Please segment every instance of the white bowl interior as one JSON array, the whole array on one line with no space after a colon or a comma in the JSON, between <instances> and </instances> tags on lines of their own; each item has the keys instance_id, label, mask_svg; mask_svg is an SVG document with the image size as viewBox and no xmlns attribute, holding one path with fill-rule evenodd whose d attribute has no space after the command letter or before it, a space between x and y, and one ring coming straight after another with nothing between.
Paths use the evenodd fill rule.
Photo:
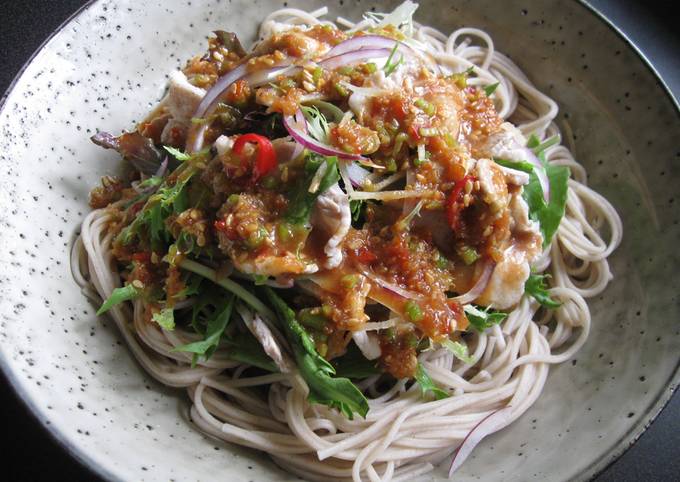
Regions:
<instances>
[{"instance_id":1,"label":"white bowl interior","mask_svg":"<svg viewBox=\"0 0 680 482\"><path fill-rule=\"evenodd\" d=\"M0 236L0 344L2 357L16 387L29 402L40 419L82 458L108 477L135 480L205 480L218 478L236 481L295 478L277 469L265 455L206 438L187 422L187 394L160 386L144 374L120 340L112 322L96 316L72 280L69 267L70 244L86 211L88 193L102 175L117 171L117 155L94 146L88 139L96 130L119 131L133 126L162 94L167 73L204 48L206 35L213 29L235 30L242 39L253 39L261 18L285 2L234 0L229 3L197 0L188 3L96 1L58 32L28 66L10 94L1 112ZM499 50L509 53L562 106L561 120L567 120L577 137L576 156L587 167L592 185L613 202L624 220L624 243L610 261L616 277L603 296L590 302L594 332L575 360L552 369L542 397L521 419L504 431L485 440L459 472L459 479L512 480L585 478L608 463L653 416L677 375L680 338L675 320L679 309L674 269L678 264L678 200L674 199L680 172L675 144L680 122L670 99L634 52L609 28L578 2L507 1L500 16L498 2L482 1L423 2L416 18L448 32L461 25L481 26L491 33ZM346 1L331 8L331 14L356 19L375 3ZM311 10L322 2L300 1L293 6ZM377 10L387 10L398 2L376 2Z\"/></svg>"}]
</instances>

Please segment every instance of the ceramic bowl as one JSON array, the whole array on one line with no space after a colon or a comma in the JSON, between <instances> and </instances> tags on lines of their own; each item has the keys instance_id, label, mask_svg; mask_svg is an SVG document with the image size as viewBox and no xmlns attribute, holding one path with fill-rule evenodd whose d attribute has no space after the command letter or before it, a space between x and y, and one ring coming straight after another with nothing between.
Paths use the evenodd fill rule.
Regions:
<instances>
[{"instance_id":1,"label":"ceramic bowl","mask_svg":"<svg viewBox=\"0 0 680 482\"><path fill-rule=\"evenodd\" d=\"M2 366L14 386L42 422L77 457L106 478L133 480L277 480L293 478L275 467L265 455L206 438L187 422L187 394L159 386L138 367L109 320L97 317L72 280L69 268L69 247L87 208L88 191L102 175L116 171L117 155L99 149L87 139L97 130L118 131L133 126L163 93L167 74L204 47L207 33L218 28L236 31L242 39L253 39L259 22L269 11L287 4L281 1L251 0L166 2L97 1L87 5L51 38L30 62L5 99L0 114L0 342ZM624 242L610 261L616 277L603 295L589 302L594 326L587 344L571 362L552 368L545 390L538 402L511 427L485 440L460 471L458 480L562 480L590 478L620 454L641 432L667 400L678 377L680 334L670 321L678 318L677 287L668 281L677 279L680 199L676 199L680 168L677 145L680 123L677 108L652 71L625 40L583 4L569 0L540 1L507 0L501 11L493 0L453 1L422 0L417 19L447 32L462 25L482 27L492 34L498 49L509 54L561 107L560 121L568 121L577 140L575 154L588 170L590 184L612 201L624 219ZM397 2L341 1L331 6L331 15L358 19L365 10L389 11ZM313 10L322 2L301 0L293 6Z\"/></svg>"}]
</instances>

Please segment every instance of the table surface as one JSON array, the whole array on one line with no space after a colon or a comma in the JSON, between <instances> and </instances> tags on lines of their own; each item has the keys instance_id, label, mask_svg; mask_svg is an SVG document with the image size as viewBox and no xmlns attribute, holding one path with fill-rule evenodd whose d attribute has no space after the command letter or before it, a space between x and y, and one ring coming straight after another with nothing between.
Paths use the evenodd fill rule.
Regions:
<instances>
[{"instance_id":1,"label":"table surface","mask_svg":"<svg viewBox=\"0 0 680 482\"><path fill-rule=\"evenodd\" d=\"M53 440L9 389L5 388L0 391L0 425L3 429L3 473L7 480L95 480L92 473L73 459ZM680 36L675 29L667 6L672 2L656 0L589 0L591 4L613 21L650 59L676 97L680 99L680 58L677 48L680 44ZM634 446L596 478L596 482L625 481L655 481L676 480L680 471L680 396L676 394L655 421ZM3 52L3 67L0 71L0 93L4 92L24 63L47 36L86 1L82 0L49 1L49 15L44 15L45 0L2 0L3 26L0 30L0 52ZM5 387L9 386L0 374L0 382Z\"/></svg>"}]
</instances>

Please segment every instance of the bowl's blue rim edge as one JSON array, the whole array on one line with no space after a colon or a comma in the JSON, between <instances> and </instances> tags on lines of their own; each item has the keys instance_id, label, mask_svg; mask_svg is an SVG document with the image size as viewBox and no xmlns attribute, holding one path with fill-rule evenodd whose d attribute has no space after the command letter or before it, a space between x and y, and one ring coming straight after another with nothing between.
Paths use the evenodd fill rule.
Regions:
<instances>
[{"instance_id":1,"label":"bowl's blue rim edge","mask_svg":"<svg viewBox=\"0 0 680 482\"><path fill-rule=\"evenodd\" d=\"M649 418L643 417L609 450L607 454L584 470L578 477L582 479L591 479L603 472L627 451L649 427L670 400L680 380L680 359L666 387L646 411ZM28 411L52 438L83 466L106 480L119 480L113 473L105 469L82 450L73 444L54 426L45 424L38 415L39 411L14 375L5 359L4 353L0 350L0 370ZM680 103L656 68L638 46L620 29L600 11L585 0L577 0L584 9L598 18L616 34L633 50L652 74L670 99L675 108L676 114L680 117ZM88 0L53 31L37 48L19 70L0 99L0 113L4 108L8 97L33 60L67 24L81 15L99 0Z\"/></svg>"}]
</instances>

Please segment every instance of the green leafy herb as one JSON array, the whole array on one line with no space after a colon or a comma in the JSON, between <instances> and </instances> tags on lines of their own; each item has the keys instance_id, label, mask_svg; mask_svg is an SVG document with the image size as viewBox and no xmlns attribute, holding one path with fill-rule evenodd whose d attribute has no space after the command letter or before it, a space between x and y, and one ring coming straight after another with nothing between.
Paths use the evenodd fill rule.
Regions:
<instances>
[{"instance_id":1,"label":"green leafy herb","mask_svg":"<svg viewBox=\"0 0 680 482\"><path fill-rule=\"evenodd\" d=\"M190 297L199 294L200 285L203 278L189 274L186 279L185 283L185 287L178 293L173 297L176 299L182 299Z\"/></svg>"},{"instance_id":2,"label":"green leafy herb","mask_svg":"<svg viewBox=\"0 0 680 482\"><path fill-rule=\"evenodd\" d=\"M382 67L385 72L385 76L391 75L404 60L404 56L400 54L400 59L394 62L393 63L393 59L398 49L400 42L396 42L388 57L384 66Z\"/></svg>"},{"instance_id":3,"label":"green leafy herb","mask_svg":"<svg viewBox=\"0 0 680 482\"><path fill-rule=\"evenodd\" d=\"M161 184L163 180L161 177L157 176L152 176L139 183L137 187L140 189L157 186Z\"/></svg>"},{"instance_id":4,"label":"green leafy herb","mask_svg":"<svg viewBox=\"0 0 680 482\"><path fill-rule=\"evenodd\" d=\"M368 402L359 389L348 378L335 377L335 368L316 352L313 340L295 318L295 314L286 304L271 288L264 287L270 302L274 306L280 324L293 350L296 363L301 375L310 387L309 400L314 403L324 404L338 409L351 420L355 412L365 418L369 408Z\"/></svg>"},{"instance_id":5,"label":"green leafy herb","mask_svg":"<svg viewBox=\"0 0 680 482\"><path fill-rule=\"evenodd\" d=\"M484 87L484 91L487 97L490 97L495 91L499 85L499 81L495 83Z\"/></svg>"},{"instance_id":6,"label":"green leafy herb","mask_svg":"<svg viewBox=\"0 0 680 482\"><path fill-rule=\"evenodd\" d=\"M275 319L275 313L247 289L227 277L219 276L215 270L195 261L184 257L178 264L180 268L187 270L206 278L230 292L234 294L257 312L271 320Z\"/></svg>"},{"instance_id":7,"label":"green leafy herb","mask_svg":"<svg viewBox=\"0 0 680 482\"><path fill-rule=\"evenodd\" d=\"M191 159L193 155L180 151L180 150L170 146L163 146L164 149L169 153L174 156L177 160L182 161L186 161Z\"/></svg>"},{"instance_id":8,"label":"green leafy herb","mask_svg":"<svg viewBox=\"0 0 680 482\"><path fill-rule=\"evenodd\" d=\"M173 185L162 184L156 193L150 196L142 210L137 215L135 219L120 233L118 239L125 245L131 243L134 237L140 238L147 234L156 247L161 243L171 241L171 233L166 229L165 219L172 213L178 214L189 208L186 186L197 170L192 166L185 164L178 169L187 166L177 177Z\"/></svg>"},{"instance_id":9,"label":"green leafy herb","mask_svg":"<svg viewBox=\"0 0 680 482\"><path fill-rule=\"evenodd\" d=\"M375 360L370 360L366 359L355 343L349 343L346 353L342 356L334 359L333 364L336 370L336 376L357 379L363 379L381 373Z\"/></svg>"},{"instance_id":10,"label":"green leafy herb","mask_svg":"<svg viewBox=\"0 0 680 482\"><path fill-rule=\"evenodd\" d=\"M219 344L221 337L230 321L235 297L232 295L225 298L221 306L216 309L213 315L208 320L204 340L195 342L180 346L175 348L174 351L189 352L202 357L206 360L210 358ZM198 358L194 357L193 366Z\"/></svg>"},{"instance_id":11,"label":"green leafy herb","mask_svg":"<svg viewBox=\"0 0 680 482\"><path fill-rule=\"evenodd\" d=\"M352 217L352 222L358 222L361 216L365 210L366 204L364 200L356 199L358 200L350 200L350 209Z\"/></svg>"},{"instance_id":12,"label":"green leafy herb","mask_svg":"<svg viewBox=\"0 0 680 482\"><path fill-rule=\"evenodd\" d=\"M405 313L410 321L415 322L420 321L423 317L422 311L418 304L414 300L410 300L405 303L404 308Z\"/></svg>"},{"instance_id":13,"label":"green leafy herb","mask_svg":"<svg viewBox=\"0 0 680 482\"><path fill-rule=\"evenodd\" d=\"M310 152L306 157L304 177L301 182L297 183L290 197L290 203L286 212L285 217L288 221L294 224L308 224L312 208L317 198L340 179L340 175L337 166L337 158L321 156ZM317 189L312 193L308 191L316 172L323 163L326 163L325 171Z\"/></svg>"},{"instance_id":14,"label":"green leafy herb","mask_svg":"<svg viewBox=\"0 0 680 482\"><path fill-rule=\"evenodd\" d=\"M516 162L500 159L494 159L500 165L530 173L530 182L524 187L523 194L529 208L529 217L533 220L539 222L541 231L543 235L543 247L547 247L558 228L565 211L567 196L568 182L570 175L569 167L550 164L545 161L542 151L538 156L542 163L546 173L550 187L550 201L546 203L540 181L532 164L524 161Z\"/></svg>"},{"instance_id":15,"label":"green leafy herb","mask_svg":"<svg viewBox=\"0 0 680 482\"><path fill-rule=\"evenodd\" d=\"M265 353L263 347L254 337L250 332L240 332L231 337L222 341L228 349L228 355L229 359L254 366L270 372L278 372L279 369L269 356Z\"/></svg>"},{"instance_id":16,"label":"green leafy herb","mask_svg":"<svg viewBox=\"0 0 680 482\"><path fill-rule=\"evenodd\" d=\"M133 282L122 287L116 288L112 291L111 295L105 300L99 309L96 314L100 315L106 312L114 306L126 301L136 299L142 294L143 286L139 281L133 281Z\"/></svg>"},{"instance_id":17,"label":"green leafy herb","mask_svg":"<svg viewBox=\"0 0 680 482\"><path fill-rule=\"evenodd\" d=\"M545 281L550 275L531 274L525 283L525 292L533 297L543 306L550 309L555 309L561 306L562 303L552 298L547 290L548 288Z\"/></svg>"},{"instance_id":18,"label":"green leafy herb","mask_svg":"<svg viewBox=\"0 0 680 482\"><path fill-rule=\"evenodd\" d=\"M420 363L418 363L415 374L415 378L420 387L422 396L425 397L428 392L432 392L436 399L439 400L450 397L449 393L437 387L423 367Z\"/></svg>"},{"instance_id":19,"label":"green leafy herb","mask_svg":"<svg viewBox=\"0 0 680 482\"><path fill-rule=\"evenodd\" d=\"M158 325L167 330L174 330L175 326L174 316L174 312L172 308L165 308L160 311L153 314L152 317L152 321L156 322Z\"/></svg>"},{"instance_id":20,"label":"green leafy herb","mask_svg":"<svg viewBox=\"0 0 680 482\"><path fill-rule=\"evenodd\" d=\"M307 128L310 135L316 140L325 144L329 143L329 137L330 129L329 124L324 114L315 106L299 106L302 112L307 121Z\"/></svg>"},{"instance_id":21,"label":"green leafy herb","mask_svg":"<svg viewBox=\"0 0 680 482\"><path fill-rule=\"evenodd\" d=\"M471 363L474 361L469 354L467 345L461 342L454 341L447 339L445 339L439 343L453 353L456 358L466 363Z\"/></svg>"},{"instance_id":22,"label":"green leafy herb","mask_svg":"<svg viewBox=\"0 0 680 482\"><path fill-rule=\"evenodd\" d=\"M533 149L535 149L540 144L540 140L535 134L531 134L527 142L527 147Z\"/></svg>"},{"instance_id":23,"label":"green leafy herb","mask_svg":"<svg viewBox=\"0 0 680 482\"><path fill-rule=\"evenodd\" d=\"M298 314L298 319L301 324L305 327L318 331L322 331L328 322L329 321L323 312L318 306L313 308L306 308L301 310Z\"/></svg>"},{"instance_id":24,"label":"green leafy herb","mask_svg":"<svg viewBox=\"0 0 680 482\"><path fill-rule=\"evenodd\" d=\"M556 135L548 138L542 142L540 142L532 146L535 153L539 155L543 152L549 147L551 147L560 142L560 136ZM534 138L538 139L535 135Z\"/></svg>"},{"instance_id":25,"label":"green leafy herb","mask_svg":"<svg viewBox=\"0 0 680 482\"><path fill-rule=\"evenodd\" d=\"M464 306L464 311L469 322L477 331L482 332L488 328L503 321L507 317L507 313L487 310L482 310L470 304Z\"/></svg>"}]
</instances>

